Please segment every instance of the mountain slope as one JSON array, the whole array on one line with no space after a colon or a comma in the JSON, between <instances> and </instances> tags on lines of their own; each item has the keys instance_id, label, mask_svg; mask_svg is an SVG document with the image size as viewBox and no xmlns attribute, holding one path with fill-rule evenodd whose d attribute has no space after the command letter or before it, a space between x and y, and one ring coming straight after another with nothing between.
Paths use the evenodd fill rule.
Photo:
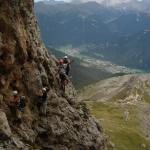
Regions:
<instances>
[{"instance_id":1,"label":"mountain slope","mask_svg":"<svg viewBox=\"0 0 150 150\"><path fill-rule=\"evenodd\" d=\"M56 58L48 54L48 52L42 43L38 31L37 23L33 11L33 0L24 1L12 0L14 1L4 0L6 1L0 0L0 73L0 144L0 149L5 150L15 150L24 149L28 150L33 149L39 149L64 150L69 149L73 150L80 149L85 149L89 150L91 149L104 150L106 142L101 129L97 122L91 117L84 104L78 103L75 91L70 81L67 86L65 94L61 89L60 84L60 79L58 73L58 68L56 65ZM12 90L18 90L20 95L25 95L26 99L26 106L24 111L20 112L22 115L22 123L20 124L16 123L15 113L11 111L10 102L12 98ZM37 106L38 99L37 94L40 89L46 86L50 89L49 94L47 113L47 116L40 116Z\"/></svg>"},{"instance_id":2,"label":"mountain slope","mask_svg":"<svg viewBox=\"0 0 150 150\"><path fill-rule=\"evenodd\" d=\"M150 19L150 14L146 13L141 13L137 11L127 11L123 13L118 17L118 18L110 22L109 23L108 25L112 31L119 32L120 35L124 35L124 36L128 35L132 35L150 27L150 22L149 17Z\"/></svg>"},{"instance_id":3,"label":"mountain slope","mask_svg":"<svg viewBox=\"0 0 150 150\"><path fill-rule=\"evenodd\" d=\"M84 99L91 100L89 99L98 100L106 101L109 100L121 100L126 103L128 102L128 96L129 98L132 94L133 95L133 99L129 99L129 102L133 103L132 102L131 100L135 100L135 97L139 95L139 97L140 99L137 99L137 102L144 96L143 93L145 93L148 97L149 93L149 85L150 79L149 74L142 75L142 74L137 75L132 74L134 75L126 75L118 77L115 77L101 81L93 85L93 86L86 87L82 90L84 90L85 88L86 92L81 93L81 97ZM104 91L107 89L107 92Z\"/></svg>"},{"instance_id":4,"label":"mountain slope","mask_svg":"<svg viewBox=\"0 0 150 150\"><path fill-rule=\"evenodd\" d=\"M130 36L125 36L127 37L122 38L116 42L112 45L110 45L104 50L99 50L101 51L96 50L95 52L99 53L103 55L104 55L105 59L107 59L121 65L125 65L129 67L142 69L148 71L150 70L149 58L150 54L149 48L150 36L150 32L149 27L148 29L137 33Z\"/></svg>"},{"instance_id":5,"label":"mountain slope","mask_svg":"<svg viewBox=\"0 0 150 150\"><path fill-rule=\"evenodd\" d=\"M144 145L145 150L149 150L150 144L150 130L149 126L150 116L150 78L149 74L137 74L133 75L127 75L119 77L110 78L90 86L86 87L81 91L80 96L80 100L85 101L88 105L93 114L101 122L104 127L105 132L109 135L109 140L111 141L110 145L117 149L126 150L127 146L129 150L137 149L141 149Z\"/></svg>"}]
</instances>

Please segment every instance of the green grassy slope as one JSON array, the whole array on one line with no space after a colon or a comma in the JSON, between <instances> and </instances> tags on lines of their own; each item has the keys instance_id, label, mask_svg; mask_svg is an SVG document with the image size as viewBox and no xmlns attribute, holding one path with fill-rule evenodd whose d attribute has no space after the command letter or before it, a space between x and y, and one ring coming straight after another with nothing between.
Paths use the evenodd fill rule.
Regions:
<instances>
[{"instance_id":1,"label":"green grassy slope","mask_svg":"<svg viewBox=\"0 0 150 150\"><path fill-rule=\"evenodd\" d=\"M150 150L150 128L149 124L150 120L150 78L149 74L137 74L135 75L127 75L120 77L111 78L89 86L84 88L81 92L79 98L85 102L92 113L100 122L102 125L106 134L108 136L108 140L115 145L115 150ZM124 112L129 112L129 117L126 122ZM109 146L109 150L113 150L111 146ZM145 148L142 148L141 144L145 146Z\"/></svg>"},{"instance_id":2,"label":"green grassy slope","mask_svg":"<svg viewBox=\"0 0 150 150\"><path fill-rule=\"evenodd\" d=\"M145 144L146 146L147 147L143 149L145 150L149 150L150 148L150 140L149 140L145 137L141 128L140 127L140 121L138 117L138 107L128 105L121 107L120 105L116 105L113 103L109 102L103 103L105 102L97 102L90 101L86 102L92 113L97 119L99 119L105 131L105 132L109 137L108 139L114 143L117 150L142 150L141 145L141 144ZM129 110L129 120L126 122L123 117L123 113L125 110ZM111 150L111 147L108 148Z\"/></svg>"}]
</instances>

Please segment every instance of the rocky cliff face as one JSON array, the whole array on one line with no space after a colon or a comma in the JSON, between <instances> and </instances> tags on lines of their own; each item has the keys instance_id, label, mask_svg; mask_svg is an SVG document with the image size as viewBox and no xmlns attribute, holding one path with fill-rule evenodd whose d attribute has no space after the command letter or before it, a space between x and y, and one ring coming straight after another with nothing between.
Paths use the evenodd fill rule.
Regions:
<instances>
[{"instance_id":1,"label":"rocky cliff face","mask_svg":"<svg viewBox=\"0 0 150 150\"><path fill-rule=\"evenodd\" d=\"M62 93L59 83L58 69L55 62L55 58L49 54L41 42L36 21L33 10L33 0L0 0L0 149L27 149L72 150L101 150L105 149L105 139L103 135L101 127L98 124L90 115L84 104L78 103L76 97L76 93L70 82L67 86L65 96ZM26 96L26 106L22 114L22 124L18 125L13 122L14 118L14 114L10 111L9 102L12 96L12 90L18 90L20 94ZM36 92L44 86L46 86L50 88L48 103L47 116L45 117L40 116L36 105L37 101Z\"/></svg>"}]
</instances>

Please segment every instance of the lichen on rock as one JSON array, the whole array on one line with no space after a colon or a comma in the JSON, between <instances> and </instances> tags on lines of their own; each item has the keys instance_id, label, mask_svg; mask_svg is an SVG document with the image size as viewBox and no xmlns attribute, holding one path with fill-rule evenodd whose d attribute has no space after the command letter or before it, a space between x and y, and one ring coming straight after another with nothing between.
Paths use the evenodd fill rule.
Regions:
<instances>
[{"instance_id":1,"label":"lichen on rock","mask_svg":"<svg viewBox=\"0 0 150 150\"><path fill-rule=\"evenodd\" d=\"M0 139L0 149L38 149L67 150L102 150L106 149L105 143L106 141L103 135L101 128L94 119L90 116L89 112L82 108L78 102L76 97L76 93L71 83L67 85L65 96L62 93L59 83L58 69L56 63L56 58L50 55L42 43L39 35L38 28L33 9L34 4L33 0L23 0L25 1L17 0L0 0L0 83L0 105L1 113L3 114L0 119L3 123L0 127L0 133L4 135L5 139ZM26 95L26 107L22 113L22 122L19 126L14 123L14 115L10 110L9 103L13 90L17 90L22 95ZM38 110L36 105L37 103L37 99L36 92L44 86L47 86L50 90L49 95L47 113L46 117L39 116ZM7 130L4 130L5 126Z\"/></svg>"}]
</instances>

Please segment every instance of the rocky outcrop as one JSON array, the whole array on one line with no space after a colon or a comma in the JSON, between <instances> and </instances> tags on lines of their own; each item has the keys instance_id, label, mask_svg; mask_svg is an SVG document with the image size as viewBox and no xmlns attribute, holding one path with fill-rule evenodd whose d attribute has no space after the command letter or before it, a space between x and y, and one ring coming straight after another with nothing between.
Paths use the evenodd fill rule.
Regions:
<instances>
[{"instance_id":1,"label":"rocky outcrop","mask_svg":"<svg viewBox=\"0 0 150 150\"><path fill-rule=\"evenodd\" d=\"M9 126L7 118L5 113L0 111L0 140L5 140L10 138L12 134Z\"/></svg>"},{"instance_id":2,"label":"rocky outcrop","mask_svg":"<svg viewBox=\"0 0 150 150\"><path fill-rule=\"evenodd\" d=\"M85 88L85 90L81 91L80 95L79 96L80 101L83 100L92 100L90 99L97 101L107 101L114 100L120 103L135 105L136 103L144 101L149 101L150 95L149 96L150 90L150 75L148 74L130 74L132 75L127 75L115 77L110 78L99 82L95 84Z\"/></svg>"},{"instance_id":3,"label":"rocky outcrop","mask_svg":"<svg viewBox=\"0 0 150 150\"><path fill-rule=\"evenodd\" d=\"M16 0L0 0L0 110L1 108L0 115L0 132L1 136L0 141L0 149L26 149L24 150L33 149L66 150L102 150L106 149L105 144L105 139L101 128L95 120L90 115L85 105L77 102L76 93L71 83L67 85L65 94L62 93L59 83L58 69L56 64L56 60L54 56L51 56L41 42L36 21L33 10L33 0L20 1ZM10 109L9 104L12 94L12 90L18 90L20 94L26 96L26 107L22 113L22 123L18 125L14 121L15 116ZM47 117L40 116L36 105L37 103L37 99L36 92L44 86L50 87L47 113Z\"/></svg>"}]
</instances>

